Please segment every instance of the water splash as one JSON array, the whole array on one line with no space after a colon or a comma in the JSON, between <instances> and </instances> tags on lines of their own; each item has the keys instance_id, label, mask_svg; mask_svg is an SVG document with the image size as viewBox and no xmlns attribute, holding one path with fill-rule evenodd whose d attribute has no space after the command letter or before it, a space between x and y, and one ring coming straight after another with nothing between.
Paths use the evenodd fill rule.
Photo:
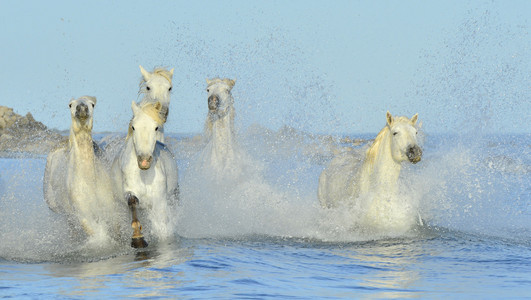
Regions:
<instances>
[{"instance_id":1,"label":"water splash","mask_svg":"<svg viewBox=\"0 0 531 300\"><path fill-rule=\"evenodd\" d=\"M83 230L72 227L66 218L51 211L43 200L42 185L42 177L44 172L45 160L41 158L23 158L21 159L0 159L3 171L1 175L0 214L0 230L2 243L0 243L0 258L27 262L50 261L90 261L112 256L124 251L119 243L106 240L102 241L97 238L90 240L75 235Z\"/></svg>"},{"instance_id":2,"label":"water splash","mask_svg":"<svg viewBox=\"0 0 531 300\"><path fill-rule=\"evenodd\" d=\"M333 88L301 58L300 51L279 28L272 33L263 35L248 44L211 43L194 38L189 30L181 30L172 37L175 43L166 48L172 61L162 62L171 66L176 61L182 62L181 68L193 71L176 75L176 83L197 91L193 107L206 108L204 82L196 79L220 75L238 78L238 86L234 91L241 150L249 155L239 162L248 166L242 176L218 183L192 172L188 162L195 156L180 149L176 150L182 171L183 203L179 211L178 233L186 237L226 237L260 235L305 238L327 241L356 241L392 237L394 233L380 234L360 231L356 227L356 212L348 209L321 210L316 197L318 176L337 144L337 139L306 133L322 131L324 127L337 129L336 120L339 115L331 101ZM496 23L496 17L488 12L475 12L464 22L456 36L450 36L443 49L425 56L426 68L420 72L418 93L433 110L421 114L427 132L425 158L414 168L404 168L401 183L403 200L417 201L423 218L432 226L526 241L531 240L529 199L531 199L529 136L486 136L492 126L502 131L518 130L527 121L520 116L530 111L529 65L526 27L509 27ZM0 254L1 258L25 261L94 260L132 251L126 244L99 248L71 238L67 221L49 212L42 198L42 175L44 171L44 159L24 159L10 161L1 159L3 169L0 179L0 232L2 236ZM187 111L171 113L169 122L189 122ZM500 124L501 114L515 114L514 124ZM432 134L438 132L466 132L461 136L448 138ZM276 113L263 116L263 106ZM202 124L205 119L201 117L193 122Z\"/></svg>"},{"instance_id":3,"label":"water splash","mask_svg":"<svg viewBox=\"0 0 531 300\"><path fill-rule=\"evenodd\" d=\"M440 49L427 53L423 58L425 65L419 72L417 95L432 109L421 115L430 121L425 124L430 132L451 132L474 136L498 132L526 132L521 126L527 122L527 112L531 111L531 80L529 76L531 68L528 27L524 24L512 25L501 23L499 16L488 8L470 11L468 16L455 33L448 36ZM512 116L512 122L505 122L508 115Z\"/></svg>"}]
</instances>

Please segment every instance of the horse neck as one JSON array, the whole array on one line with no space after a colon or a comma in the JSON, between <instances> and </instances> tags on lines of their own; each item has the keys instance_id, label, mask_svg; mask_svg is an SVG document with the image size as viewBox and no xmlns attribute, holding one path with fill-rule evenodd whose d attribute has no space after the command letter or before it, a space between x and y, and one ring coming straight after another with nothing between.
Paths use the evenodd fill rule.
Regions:
<instances>
[{"instance_id":1,"label":"horse neck","mask_svg":"<svg viewBox=\"0 0 531 300\"><path fill-rule=\"evenodd\" d=\"M216 152L225 154L229 154L233 152L234 148L235 139L234 126L234 114L231 107L229 110L223 117L219 118L213 122L211 130L211 142Z\"/></svg>"},{"instance_id":2,"label":"horse neck","mask_svg":"<svg viewBox=\"0 0 531 300\"><path fill-rule=\"evenodd\" d=\"M152 98L150 95L146 93L143 97L140 103L140 104L147 103L154 103L158 101L159 102L163 105L161 106L168 108L169 106L170 100L170 96L169 94L165 94L164 97L158 98Z\"/></svg>"},{"instance_id":3,"label":"horse neck","mask_svg":"<svg viewBox=\"0 0 531 300\"><path fill-rule=\"evenodd\" d=\"M366 158L363 165L361 177L365 182L364 190L367 191L372 188L380 189L384 187L387 191L391 191L396 188L397 183L401 168L401 164L394 161L391 154L391 143L390 132L387 132L379 142L380 144L378 153L372 159ZM373 143L372 147L376 146Z\"/></svg>"},{"instance_id":4,"label":"horse neck","mask_svg":"<svg viewBox=\"0 0 531 300\"><path fill-rule=\"evenodd\" d=\"M70 150L70 154L75 170L84 173L86 177L90 174L94 174L94 158L95 160L94 152L92 136L90 131L82 129L76 131L72 127L71 129L69 139Z\"/></svg>"}]
</instances>

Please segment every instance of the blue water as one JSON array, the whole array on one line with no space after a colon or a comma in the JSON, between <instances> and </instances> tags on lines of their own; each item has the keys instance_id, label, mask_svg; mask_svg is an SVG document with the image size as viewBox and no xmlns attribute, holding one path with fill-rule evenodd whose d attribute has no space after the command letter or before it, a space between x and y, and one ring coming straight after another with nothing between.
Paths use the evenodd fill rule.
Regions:
<instances>
[{"instance_id":1,"label":"blue water","mask_svg":"<svg viewBox=\"0 0 531 300\"><path fill-rule=\"evenodd\" d=\"M42 180L45 157L0 158L0 296L20 298L113 298L134 297L157 298L347 298L531 298L531 137L527 135L498 135L472 139L468 137L426 135L424 145L424 158L419 164L405 167L400 179L406 196L420 200L420 211L426 225L399 236L369 235L358 232L348 226L348 218L337 214L328 215L320 210L316 196L317 178L329 157L312 154L304 149L315 149L310 141L298 139L292 144L284 137L267 144L262 137L256 139L265 150L260 150L252 140L242 143L249 155L260 161L263 178L257 193L263 192L262 184L267 186L267 196L247 199L248 207L239 207L227 200L225 209L221 209L215 195L201 201L220 209L216 211L184 205L175 240L151 244L147 249L135 250L126 245L102 245L98 248L87 248L82 242L69 240L66 222L48 210L42 198ZM186 180L190 157L174 149L178 156L182 179ZM269 205L262 204L269 199L274 201Z\"/></svg>"}]
</instances>

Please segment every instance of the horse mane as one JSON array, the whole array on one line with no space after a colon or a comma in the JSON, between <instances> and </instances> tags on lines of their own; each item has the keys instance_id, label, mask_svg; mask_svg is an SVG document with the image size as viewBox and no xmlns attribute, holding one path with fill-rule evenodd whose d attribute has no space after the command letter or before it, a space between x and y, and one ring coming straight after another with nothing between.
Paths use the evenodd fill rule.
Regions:
<instances>
[{"instance_id":1,"label":"horse mane","mask_svg":"<svg viewBox=\"0 0 531 300\"><path fill-rule=\"evenodd\" d=\"M232 90L232 88L235 84L235 80L234 80L227 78L221 78L217 77L209 80L207 78L207 88L217 83L223 82L229 86Z\"/></svg>"},{"instance_id":2,"label":"horse mane","mask_svg":"<svg viewBox=\"0 0 531 300\"><path fill-rule=\"evenodd\" d=\"M155 103L147 102L142 104L141 103L140 109L141 107L141 111L147 115L156 122L158 126L163 126L165 122L161 116L161 112L162 106L159 101ZM132 124L133 118L132 118L129 124L128 129L128 133L126 139L128 139L131 135L132 137Z\"/></svg>"},{"instance_id":3,"label":"horse mane","mask_svg":"<svg viewBox=\"0 0 531 300\"><path fill-rule=\"evenodd\" d=\"M387 135L388 135L390 131L390 127L386 123L386 125L378 134L374 140L373 144L370 146L366 153L366 163L367 163L372 166L374 163L378 154L380 151L381 145L383 144L382 142ZM392 123L399 122L410 122L410 119L406 117L402 116L398 117L393 117L393 119Z\"/></svg>"},{"instance_id":4,"label":"horse mane","mask_svg":"<svg viewBox=\"0 0 531 300\"><path fill-rule=\"evenodd\" d=\"M154 69L152 73L163 77L171 84L173 75L170 71L163 67L158 67ZM139 85L140 87L144 87L146 83L145 79L142 77Z\"/></svg>"},{"instance_id":5,"label":"horse mane","mask_svg":"<svg viewBox=\"0 0 531 300\"><path fill-rule=\"evenodd\" d=\"M390 131L389 126L386 125L378 134L374 140L372 145L369 148L366 153L366 163L367 163L372 166L373 165L380 150L382 143L383 145L382 140L386 137L389 132Z\"/></svg>"}]
</instances>

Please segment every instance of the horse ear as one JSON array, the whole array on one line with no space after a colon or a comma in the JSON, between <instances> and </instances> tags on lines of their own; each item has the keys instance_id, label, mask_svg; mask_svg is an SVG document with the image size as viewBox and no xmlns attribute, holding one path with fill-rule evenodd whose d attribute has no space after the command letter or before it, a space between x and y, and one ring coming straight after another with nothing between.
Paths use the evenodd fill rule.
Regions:
<instances>
[{"instance_id":1,"label":"horse ear","mask_svg":"<svg viewBox=\"0 0 531 300\"><path fill-rule=\"evenodd\" d=\"M140 108L134 100L133 99L131 106L133 113L133 115L137 115L137 114L140 110Z\"/></svg>"},{"instance_id":2,"label":"horse ear","mask_svg":"<svg viewBox=\"0 0 531 300\"><path fill-rule=\"evenodd\" d=\"M229 79L228 82L227 82L230 88L231 89L232 89L236 82L236 79Z\"/></svg>"},{"instance_id":3,"label":"horse ear","mask_svg":"<svg viewBox=\"0 0 531 300\"><path fill-rule=\"evenodd\" d=\"M85 96L85 98L86 98L90 101L92 101L95 106L97 102L97 101L96 97L92 96Z\"/></svg>"},{"instance_id":4,"label":"horse ear","mask_svg":"<svg viewBox=\"0 0 531 300\"><path fill-rule=\"evenodd\" d=\"M145 80L149 80L150 76L151 78L151 73L150 73L144 69L140 64L139 67L143 77L144 77Z\"/></svg>"},{"instance_id":5,"label":"horse ear","mask_svg":"<svg viewBox=\"0 0 531 300\"><path fill-rule=\"evenodd\" d=\"M415 125L418 119L418 113L416 114L411 118L410 122L414 125Z\"/></svg>"},{"instance_id":6,"label":"horse ear","mask_svg":"<svg viewBox=\"0 0 531 300\"><path fill-rule=\"evenodd\" d=\"M388 110L386 114L387 123L390 127L393 122L393 118L390 112Z\"/></svg>"}]
</instances>

